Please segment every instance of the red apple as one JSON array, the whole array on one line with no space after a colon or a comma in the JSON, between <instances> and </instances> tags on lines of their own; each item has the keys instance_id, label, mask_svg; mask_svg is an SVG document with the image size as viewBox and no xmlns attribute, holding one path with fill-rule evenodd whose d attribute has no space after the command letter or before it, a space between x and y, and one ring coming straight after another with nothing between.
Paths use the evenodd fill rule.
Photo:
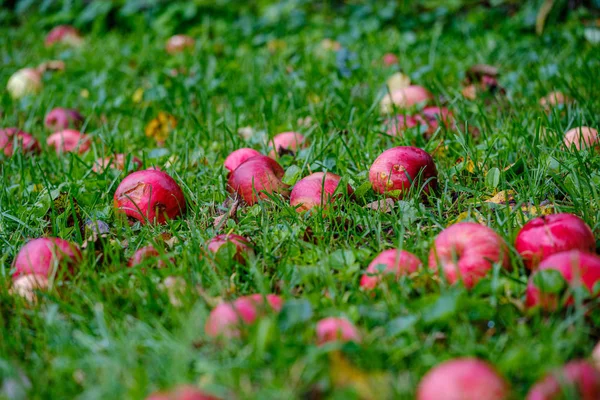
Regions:
<instances>
[{"instance_id":1,"label":"red apple","mask_svg":"<svg viewBox=\"0 0 600 400\"><path fill-rule=\"evenodd\" d=\"M382 59L383 60L383 64L387 67L392 66L398 64L398 58L395 54L391 53L385 53Z\"/></svg>"},{"instance_id":2,"label":"red apple","mask_svg":"<svg viewBox=\"0 0 600 400\"><path fill-rule=\"evenodd\" d=\"M344 318L328 317L317 322L316 329L317 343L320 345L330 342L337 342L335 341L345 342L352 341L357 343L361 343L361 336L358 330L351 322Z\"/></svg>"},{"instance_id":3,"label":"red apple","mask_svg":"<svg viewBox=\"0 0 600 400\"><path fill-rule=\"evenodd\" d=\"M45 122L45 126L53 132L73 128L77 129L80 128L84 120L83 116L75 109L55 108L46 115Z\"/></svg>"},{"instance_id":4,"label":"red apple","mask_svg":"<svg viewBox=\"0 0 600 400\"><path fill-rule=\"evenodd\" d=\"M600 371L600 342L598 342L594 349L592 353L592 360L594 363L597 369Z\"/></svg>"},{"instance_id":5,"label":"red apple","mask_svg":"<svg viewBox=\"0 0 600 400\"><path fill-rule=\"evenodd\" d=\"M430 106L424 108L421 113L421 114L425 120L428 127L427 134L426 136L430 136L436 131L439 126L440 122L448 129L453 123L453 114L445 107Z\"/></svg>"},{"instance_id":6,"label":"red apple","mask_svg":"<svg viewBox=\"0 0 600 400\"><path fill-rule=\"evenodd\" d=\"M228 243L232 243L235 247L235 253L226 255L231 259L245 266L248 257L253 254L252 244L245 238L239 235L229 233L231 234L221 234L214 237L208 242L207 249L211 252L216 255L221 248Z\"/></svg>"},{"instance_id":7,"label":"red apple","mask_svg":"<svg viewBox=\"0 0 600 400\"><path fill-rule=\"evenodd\" d=\"M290 199L290 203L298 212L307 211L317 206L326 208L330 204L334 202L335 198L341 196L342 192L335 195L336 191L342 177L332 173L316 172L298 181L291 191ZM354 192L349 184L346 188L346 193L351 194Z\"/></svg>"},{"instance_id":8,"label":"red apple","mask_svg":"<svg viewBox=\"0 0 600 400\"><path fill-rule=\"evenodd\" d=\"M116 154L113 156L102 158L98 158L95 162L92 168L94 172L99 173L103 173L107 169L116 169L122 171L127 170L131 170L135 171L139 170L142 166L142 162L138 157L132 156L128 163L126 154Z\"/></svg>"},{"instance_id":9,"label":"red apple","mask_svg":"<svg viewBox=\"0 0 600 400\"><path fill-rule=\"evenodd\" d=\"M186 207L186 201L180 186L167 173L151 169L130 173L119 185L114 196L114 206L121 212L125 213L128 217L140 221L143 225L147 222L162 224L169 219L173 219L185 213Z\"/></svg>"},{"instance_id":10,"label":"red apple","mask_svg":"<svg viewBox=\"0 0 600 400\"><path fill-rule=\"evenodd\" d=\"M421 260L413 254L407 251L394 249L390 249L382 252L374 258L367 268L366 274L362 276L360 283L361 287L367 290L374 289L379 283L383 277L382 274L393 274L398 278L402 275L406 275L416 272L422 265ZM380 265L386 266L380 274Z\"/></svg>"},{"instance_id":11,"label":"red apple","mask_svg":"<svg viewBox=\"0 0 600 400\"><path fill-rule=\"evenodd\" d=\"M148 396L145 400L219 400L219 398L206 393L190 385L180 385L168 391L156 392Z\"/></svg>"},{"instance_id":12,"label":"red apple","mask_svg":"<svg viewBox=\"0 0 600 400\"><path fill-rule=\"evenodd\" d=\"M79 46L83 43L83 39L81 35L77 29L71 26L65 25L59 25L52 29L47 35L45 39L45 43L46 47L52 46L57 43L64 44L72 46Z\"/></svg>"},{"instance_id":13,"label":"red apple","mask_svg":"<svg viewBox=\"0 0 600 400\"><path fill-rule=\"evenodd\" d=\"M179 34L170 37L166 43L166 49L167 53L172 54L179 53L184 51L188 49L193 49L195 45L195 40L191 37L187 35Z\"/></svg>"},{"instance_id":14,"label":"red apple","mask_svg":"<svg viewBox=\"0 0 600 400\"><path fill-rule=\"evenodd\" d=\"M567 148L575 147L575 149L579 150L589 148L594 148L596 149L600 147L600 139L598 135L598 131L590 127L582 126L575 128L571 129L565 133L564 139L564 143Z\"/></svg>"},{"instance_id":15,"label":"red apple","mask_svg":"<svg viewBox=\"0 0 600 400\"><path fill-rule=\"evenodd\" d=\"M268 310L264 302L266 296L268 308L275 312L279 312L283 305L283 301L279 296L271 294L265 296L258 294L254 294L239 298L231 303L222 303L213 309L205 325L205 331L208 336L213 337L217 337L221 336L229 338L234 337L239 337L241 333L239 329L241 325L248 325L252 324Z\"/></svg>"},{"instance_id":16,"label":"red apple","mask_svg":"<svg viewBox=\"0 0 600 400\"><path fill-rule=\"evenodd\" d=\"M249 159L256 156L261 156L262 154L254 149L248 148L241 148L230 153L224 162L224 166L230 173L234 171L237 167Z\"/></svg>"},{"instance_id":17,"label":"red apple","mask_svg":"<svg viewBox=\"0 0 600 400\"><path fill-rule=\"evenodd\" d=\"M42 80L42 74L36 68L23 68L14 73L9 79L7 83L7 89L13 99L18 99L25 96L39 93L43 87Z\"/></svg>"},{"instance_id":18,"label":"red apple","mask_svg":"<svg viewBox=\"0 0 600 400\"><path fill-rule=\"evenodd\" d=\"M399 108L409 108L419 104L427 102L433 98L432 94L428 90L421 86L415 85L412 85L396 90L385 96L381 103L382 112L389 112L393 111L394 107Z\"/></svg>"},{"instance_id":19,"label":"red apple","mask_svg":"<svg viewBox=\"0 0 600 400\"><path fill-rule=\"evenodd\" d=\"M523 259L526 267L530 269L535 269L540 262L553 254L565 251L578 249L584 251L594 252L596 246L595 239L590 227L582 220L573 214L563 213L538 217L527 222L519 232L515 240L515 247L517 251Z\"/></svg>"},{"instance_id":20,"label":"red apple","mask_svg":"<svg viewBox=\"0 0 600 400\"><path fill-rule=\"evenodd\" d=\"M68 130L59 131L52 134L47 138L47 144L55 149L57 154L60 154L68 152L77 152L82 154L88 151L91 145L91 142L88 136L79 132L79 131L67 129Z\"/></svg>"},{"instance_id":21,"label":"red apple","mask_svg":"<svg viewBox=\"0 0 600 400\"><path fill-rule=\"evenodd\" d=\"M369 172L369 180L371 181L374 191L392 198L401 199L408 193L415 180L419 180L424 184L423 193L428 194L437 186L437 172L436 167L432 158L428 153L421 149L407 146L402 146L389 149L383 152L373 163Z\"/></svg>"},{"instance_id":22,"label":"red apple","mask_svg":"<svg viewBox=\"0 0 600 400\"><path fill-rule=\"evenodd\" d=\"M281 155L287 151L295 153L300 149L305 148L307 145L305 138L303 135L297 132L284 132L277 135L271 140L269 144L272 149L269 154L270 157L274 159Z\"/></svg>"},{"instance_id":23,"label":"red apple","mask_svg":"<svg viewBox=\"0 0 600 400\"><path fill-rule=\"evenodd\" d=\"M430 370L423 378L418 387L416 400L506 400L511 399L509 386L493 367L486 362L475 358L458 358L441 363Z\"/></svg>"},{"instance_id":24,"label":"red apple","mask_svg":"<svg viewBox=\"0 0 600 400\"><path fill-rule=\"evenodd\" d=\"M273 159L265 156L260 155L251 158L243 163L230 174L228 181L229 190L237 193L247 204L252 205L258 202L258 198L267 199L269 194L274 193L284 193L289 186L280 181L284 174L283 168Z\"/></svg>"},{"instance_id":25,"label":"red apple","mask_svg":"<svg viewBox=\"0 0 600 400\"><path fill-rule=\"evenodd\" d=\"M72 270L74 266L80 262L82 258L79 246L68 241L58 238L38 238L30 241L21 248L14 261L13 267L14 271L12 276L14 281L18 276L33 274L45 277L51 277L54 272L61 273L60 270Z\"/></svg>"},{"instance_id":26,"label":"red apple","mask_svg":"<svg viewBox=\"0 0 600 400\"><path fill-rule=\"evenodd\" d=\"M40 149L39 144L35 138L31 135L16 128L0 129L0 148L8 158L13 155L15 150L14 148L15 140L16 138L16 143L23 153L39 153Z\"/></svg>"},{"instance_id":27,"label":"red apple","mask_svg":"<svg viewBox=\"0 0 600 400\"><path fill-rule=\"evenodd\" d=\"M385 124L387 128L387 134L391 136L399 136L403 133L408 129L424 124L426 122L418 115L398 115L390 119L386 120Z\"/></svg>"},{"instance_id":28,"label":"red apple","mask_svg":"<svg viewBox=\"0 0 600 400\"><path fill-rule=\"evenodd\" d=\"M465 287L471 288L491 271L494 263L500 263L505 269L510 269L510 261L508 247L503 239L491 228L473 222L461 222L452 225L444 230L436 237L429 256L429 268L436 275L440 268L449 283L453 284L462 279Z\"/></svg>"},{"instance_id":29,"label":"red apple","mask_svg":"<svg viewBox=\"0 0 600 400\"><path fill-rule=\"evenodd\" d=\"M526 305L529 307L540 306L545 309L553 310L558 307L558 299L557 295L549 293L544 293L536 285L534 281L535 274L548 269L559 271L571 288L583 285L592 293L594 292L594 287L600 280L600 257L596 255L579 250L572 250L554 254L545 259L540 263L536 272L531 277L527 288L526 299ZM573 298L567 299L567 304L572 304Z\"/></svg>"},{"instance_id":30,"label":"red apple","mask_svg":"<svg viewBox=\"0 0 600 400\"><path fill-rule=\"evenodd\" d=\"M566 398L573 398L570 396L575 395L578 400L596 400L600 399L600 372L591 364L586 361L578 360L576 361L571 361L561 368L553 372L542 379L532 387L527 396L527 400L556 400Z\"/></svg>"},{"instance_id":31,"label":"red apple","mask_svg":"<svg viewBox=\"0 0 600 400\"><path fill-rule=\"evenodd\" d=\"M161 258L162 253L157 250L153 245L149 245L138 249L133 255L130 259L128 263L128 267L135 267L141 264L148 265L152 264L159 268L163 268L168 266L168 262ZM175 263L174 259L170 258L169 260L171 264Z\"/></svg>"}]
</instances>

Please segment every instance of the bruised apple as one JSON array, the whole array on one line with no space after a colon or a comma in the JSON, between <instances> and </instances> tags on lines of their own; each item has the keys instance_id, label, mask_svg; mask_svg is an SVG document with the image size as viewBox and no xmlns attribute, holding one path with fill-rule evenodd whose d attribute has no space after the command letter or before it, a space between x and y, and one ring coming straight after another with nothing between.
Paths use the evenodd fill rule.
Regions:
<instances>
[{"instance_id":1,"label":"bruised apple","mask_svg":"<svg viewBox=\"0 0 600 400\"><path fill-rule=\"evenodd\" d=\"M247 204L252 205L258 202L259 198L264 199L268 198L268 194L277 193L286 193L289 186L280 181L284 174L283 168L272 158L260 155L250 158L236 168L230 175L228 181L229 190L238 194Z\"/></svg>"},{"instance_id":2,"label":"bruised apple","mask_svg":"<svg viewBox=\"0 0 600 400\"><path fill-rule=\"evenodd\" d=\"M598 131L590 127L582 126L571 129L565 133L564 139L564 143L568 149L569 148L573 147L578 150L589 148L596 148L596 149L600 147L600 139L598 135Z\"/></svg>"},{"instance_id":3,"label":"bruised apple","mask_svg":"<svg viewBox=\"0 0 600 400\"><path fill-rule=\"evenodd\" d=\"M557 400L565 398L574 398L580 400L596 400L600 399L600 371L595 368L591 363L581 360L576 360L568 363L561 368L552 372L542 379L532 387L527 396L526 400Z\"/></svg>"},{"instance_id":4,"label":"bruised apple","mask_svg":"<svg viewBox=\"0 0 600 400\"><path fill-rule=\"evenodd\" d=\"M224 162L224 166L230 173L232 172L243 163L249 159L256 156L261 156L261 153L251 148L241 148L230 153L227 157Z\"/></svg>"},{"instance_id":5,"label":"bruised apple","mask_svg":"<svg viewBox=\"0 0 600 400\"><path fill-rule=\"evenodd\" d=\"M214 237L207 243L207 250L215 255L217 255L224 246L230 243L232 244L233 254L227 254L225 258L233 260L245 266L248 257L253 254L252 244L244 237L239 235L229 233L231 234L221 234Z\"/></svg>"},{"instance_id":6,"label":"bruised apple","mask_svg":"<svg viewBox=\"0 0 600 400\"><path fill-rule=\"evenodd\" d=\"M59 108L55 108L46 115L44 123L47 128L53 132L64 130L71 128L77 129L81 127L84 119L82 115L78 111L74 109Z\"/></svg>"},{"instance_id":7,"label":"bruised apple","mask_svg":"<svg viewBox=\"0 0 600 400\"><path fill-rule=\"evenodd\" d=\"M139 170L142 166L142 161L138 158L134 156L128 161L126 154L116 154L113 156L102 158L97 159L92 167L93 171L97 173L101 173L108 169L114 169L122 171L127 170L131 170L135 171Z\"/></svg>"},{"instance_id":8,"label":"bruised apple","mask_svg":"<svg viewBox=\"0 0 600 400\"><path fill-rule=\"evenodd\" d=\"M494 264L499 263L506 269L510 269L509 249L506 243L495 231L488 227L473 222L461 222L452 225L445 229L436 237L429 256L429 269L436 275L440 270L449 283L453 284L461 280L467 288L471 288L492 270Z\"/></svg>"},{"instance_id":9,"label":"bruised apple","mask_svg":"<svg viewBox=\"0 0 600 400\"><path fill-rule=\"evenodd\" d=\"M128 217L139 221L143 224L150 223L162 224L183 214L186 210L186 201L180 186L166 173L158 170L150 169L131 173L119 184L114 196L114 204L116 209Z\"/></svg>"},{"instance_id":10,"label":"bruised apple","mask_svg":"<svg viewBox=\"0 0 600 400\"><path fill-rule=\"evenodd\" d=\"M329 317L322 319L317 323L316 328L317 343L320 345L330 342L345 342L352 341L357 343L361 343L361 336L358 330L351 322L344 318Z\"/></svg>"},{"instance_id":11,"label":"bruised apple","mask_svg":"<svg viewBox=\"0 0 600 400\"><path fill-rule=\"evenodd\" d=\"M261 294L254 294L238 298L236 301L222 303L213 309L208 318L205 325L205 332L210 337L227 337L225 338L239 337L241 334L240 328L244 325L251 325L259 318L270 312L279 312L283 305L283 300L278 296L273 294L269 294L265 296Z\"/></svg>"},{"instance_id":12,"label":"bruised apple","mask_svg":"<svg viewBox=\"0 0 600 400\"><path fill-rule=\"evenodd\" d=\"M25 154L32 153L38 153L40 150L39 144L33 136L16 128L0 129L0 148L8 158L13 155L15 151L15 141L18 148Z\"/></svg>"},{"instance_id":13,"label":"bruised apple","mask_svg":"<svg viewBox=\"0 0 600 400\"><path fill-rule=\"evenodd\" d=\"M70 272L76 264L80 262L82 258L79 246L68 241L58 238L38 238L30 241L21 248L14 261L13 266L13 280L24 275L36 275L48 278L52 276L55 272L60 274L64 271Z\"/></svg>"},{"instance_id":14,"label":"bruised apple","mask_svg":"<svg viewBox=\"0 0 600 400\"><path fill-rule=\"evenodd\" d=\"M578 249L579 250L593 252L596 246L595 239L590 227L581 219L575 215L566 213L562 213L538 217L527 222L519 232L515 240L515 247L517 251L523 259L525 266L529 269L535 269L540 262L553 254L565 251Z\"/></svg>"},{"instance_id":15,"label":"bruised apple","mask_svg":"<svg viewBox=\"0 0 600 400\"><path fill-rule=\"evenodd\" d=\"M511 398L509 386L493 367L486 362L475 358L458 358L441 363L430 370L423 378L419 384L416 399L421 400L507 400Z\"/></svg>"},{"instance_id":16,"label":"bruised apple","mask_svg":"<svg viewBox=\"0 0 600 400\"><path fill-rule=\"evenodd\" d=\"M336 196L335 194L342 177L332 173L317 172L306 177L297 182L293 188L290 195L290 203L298 212L310 210L315 207L326 207L330 204L334 203L335 198L341 196L344 191L340 191ZM345 193L349 194L353 193L352 188L347 184Z\"/></svg>"},{"instance_id":17,"label":"bruised apple","mask_svg":"<svg viewBox=\"0 0 600 400\"><path fill-rule=\"evenodd\" d=\"M47 138L47 143L49 146L54 148L57 154L72 152L76 152L82 154L88 151L91 145L91 142L88 136L79 132L79 131L67 129L68 130L59 131L52 134Z\"/></svg>"},{"instance_id":18,"label":"bruised apple","mask_svg":"<svg viewBox=\"0 0 600 400\"><path fill-rule=\"evenodd\" d=\"M545 292L542 287L537 286L544 283L536 282L535 276L542 271L547 270L554 270L559 272L571 288L575 288L579 286L585 287L590 293L594 293L594 288L600 280L600 257L595 254L588 253L580 250L572 250L554 254L543 260L539 265L536 272L530 278L526 293L526 305L529 307L539 306L548 310L554 310L558 307L559 301L559 295ZM571 297L566 300L567 305L573 303L573 298Z\"/></svg>"},{"instance_id":19,"label":"bruised apple","mask_svg":"<svg viewBox=\"0 0 600 400\"><path fill-rule=\"evenodd\" d=\"M399 199L403 198L409 191L416 180L420 181L424 185L423 190L424 194L428 194L437 186L437 170L432 157L428 153L421 149L408 146L401 146L389 149L383 152L373 163L369 171L369 179L375 192L383 194L387 197Z\"/></svg>"},{"instance_id":20,"label":"bruised apple","mask_svg":"<svg viewBox=\"0 0 600 400\"><path fill-rule=\"evenodd\" d=\"M272 158L276 158L279 156L289 152L294 154L300 149L305 148L307 144L304 136L297 132L284 132L275 136L269 143L272 150L270 151L269 156Z\"/></svg>"},{"instance_id":21,"label":"bruised apple","mask_svg":"<svg viewBox=\"0 0 600 400\"><path fill-rule=\"evenodd\" d=\"M398 279L401 275L407 275L416 272L422 265L421 260L413 254L407 251L394 249L390 249L382 252L374 258L367 268L366 274L362 276L360 283L361 287L367 290L374 289L379 283L384 275L389 274L395 275ZM381 268L383 265L383 271Z\"/></svg>"}]
</instances>

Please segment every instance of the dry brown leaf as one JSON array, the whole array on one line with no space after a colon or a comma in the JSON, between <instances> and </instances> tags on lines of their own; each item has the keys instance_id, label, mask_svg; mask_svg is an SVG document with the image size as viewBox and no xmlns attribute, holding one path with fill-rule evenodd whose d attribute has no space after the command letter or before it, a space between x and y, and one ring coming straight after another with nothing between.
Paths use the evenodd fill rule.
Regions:
<instances>
[{"instance_id":1,"label":"dry brown leaf","mask_svg":"<svg viewBox=\"0 0 600 400\"><path fill-rule=\"evenodd\" d=\"M385 199L376 201L369 203L364 206L364 208L367 208L375 210L386 213L390 213L393 209L395 205L395 203L393 199L387 198Z\"/></svg>"}]
</instances>

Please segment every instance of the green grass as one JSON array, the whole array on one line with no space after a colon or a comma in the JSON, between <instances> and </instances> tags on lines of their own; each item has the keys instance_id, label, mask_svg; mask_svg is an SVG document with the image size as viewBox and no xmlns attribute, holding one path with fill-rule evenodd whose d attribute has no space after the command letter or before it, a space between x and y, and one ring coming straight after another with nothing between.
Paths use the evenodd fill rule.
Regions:
<instances>
[{"instance_id":1,"label":"green grass","mask_svg":"<svg viewBox=\"0 0 600 400\"><path fill-rule=\"evenodd\" d=\"M28 399L141 399L154 390L189 381L226 398L297 399L320 391L331 399L358 398L351 388L337 387L332 383L329 353L339 347L355 366L370 375L385 372L385 384L377 388L378 397L411 398L420 379L431 367L450 358L469 355L488 360L511 382L516 398L522 398L532 383L553 368L575 358L587 357L600 336L598 300L553 314L520 310L528 274L513 253L513 272L498 271L471 291L429 281L425 271L418 278L390 281L373 296L359 290L359 278L376 253L399 245L425 260L434 237L466 211L470 219L482 219L511 243L525 219L519 205L549 202L558 210L581 215L597 234L600 228L600 157L591 151L573 152L562 147L561 136L568 129L582 124L598 128L600 97L598 48L585 41L578 14L537 38L507 19L489 20L476 13L406 32L389 26L373 30L315 16L304 29L281 37L286 47L271 54L263 40L245 36L228 21L205 19L190 31L197 39L196 52L172 57L163 52L164 40L141 28L137 35L113 32L87 35L83 50L46 49L35 18L19 26L0 28L1 85L15 70L51 59L64 59L67 71L45 75L43 93L14 102L5 91L0 92L0 127L19 126L45 143L44 115L55 106L78 108L86 117L85 131L93 137L93 149L85 155L59 157L47 149L35 157L21 155L0 159L0 377L14 377L21 370L31 383ZM257 252L247 267L223 265L215 270L201 254L204 243L216 234L212 225L216 212L228 195L222 163L228 153L243 146L265 151L268 138L284 130L299 130L307 136L311 145L296 156L281 159L284 168L299 167L301 176L324 169L341 175L356 189L368 181L368 167L383 150L397 145L415 145L433 153L439 172L439 191L424 204L417 194L405 199L389 214L364 209L364 205L379 198L368 189L332 212L311 216L298 215L283 198L240 209L238 222L229 219L226 229L249 237ZM59 282L34 305L9 294L12 260L27 239L51 234L83 244L81 231L67 223L70 206L61 215L52 202L61 193L67 193L79 204L83 220L101 220L110 224L110 235L88 248L74 278ZM157 164L181 183L189 204L187 215L164 226L129 226L114 215L112 195L124 175L113 171L96 175L91 169L94 159L116 152L137 155L147 168ZM462 127L456 130L440 129L428 142L415 130L398 139L385 136L379 104L387 77L397 70L381 66L381 56L390 51L398 54L402 71L443 98ZM257 292L282 294L287 304L280 316L270 316L251 328L245 338L221 344L205 337L204 320L215 302ZM506 99L465 101L460 92L465 70L476 62L498 65ZM314 324L325 316L347 316L364 333L364 343L318 348L314 340ZM136 249L157 239L164 232L178 239L167 249L177 265L164 269L130 270L124 265ZM162 148L144 134L145 125L161 111L174 115L179 123ZM182 276L188 284L181 308L172 306L159 285L163 277ZM548 114L538 106L538 98L557 88L577 100L575 104ZM516 207L484 203L501 190L514 190ZM342 53L323 51L320 40L329 37L341 41ZM236 133L245 126L256 132L247 142ZM469 173L459 159L475 161L475 171ZM319 239L313 243L302 240L308 228ZM183 66L188 72L172 78L167 72ZM131 99L138 88L145 90L140 104ZM480 129L479 138L466 133L464 125ZM339 72L345 54L350 75ZM302 126L298 120L309 117L312 122Z\"/></svg>"}]
</instances>

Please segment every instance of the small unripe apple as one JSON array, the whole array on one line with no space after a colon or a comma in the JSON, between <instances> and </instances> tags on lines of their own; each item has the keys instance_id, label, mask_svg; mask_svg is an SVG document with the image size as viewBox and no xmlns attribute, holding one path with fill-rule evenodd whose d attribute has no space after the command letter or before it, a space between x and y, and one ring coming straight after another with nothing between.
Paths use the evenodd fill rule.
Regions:
<instances>
[{"instance_id":1,"label":"small unripe apple","mask_svg":"<svg viewBox=\"0 0 600 400\"><path fill-rule=\"evenodd\" d=\"M258 202L259 198L264 199L268 199L268 194L277 193L286 193L288 186L281 181L284 174L283 168L272 158L260 155L251 158L240 165L230 174L228 181L229 190L238 194L247 204L252 205Z\"/></svg>"},{"instance_id":2,"label":"small unripe apple","mask_svg":"<svg viewBox=\"0 0 600 400\"><path fill-rule=\"evenodd\" d=\"M284 132L275 136L269 143L272 150L270 151L269 156L275 159L279 156L289 152L295 153L299 150L306 147L307 145L305 138L303 135L297 132Z\"/></svg>"},{"instance_id":3,"label":"small unripe apple","mask_svg":"<svg viewBox=\"0 0 600 400\"><path fill-rule=\"evenodd\" d=\"M361 343L361 336L357 328L349 321L345 318L340 318L330 317L322 319L317 323L316 328L317 343L320 345L331 342L347 342L352 341L357 343Z\"/></svg>"},{"instance_id":4,"label":"small unripe apple","mask_svg":"<svg viewBox=\"0 0 600 400\"><path fill-rule=\"evenodd\" d=\"M167 391L157 392L149 395L145 400L219 400L219 398L206 393L190 385L181 385Z\"/></svg>"},{"instance_id":5,"label":"small unripe apple","mask_svg":"<svg viewBox=\"0 0 600 400\"><path fill-rule=\"evenodd\" d=\"M114 169L122 171L135 171L139 170L142 166L142 161L138 158L133 155L127 163L127 155L119 153L112 156L97 159L94 164L92 168L94 172L98 173L102 173L107 169Z\"/></svg>"},{"instance_id":6,"label":"small unripe apple","mask_svg":"<svg viewBox=\"0 0 600 400\"><path fill-rule=\"evenodd\" d=\"M162 258L161 259L161 254L153 245L149 245L138 249L133 255L130 259L128 263L128 267L136 267L141 264L148 265L152 264L158 268L162 268L167 267L169 263ZM171 265L175 263L174 259L169 259Z\"/></svg>"},{"instance_id":7,"label":"small unripe apple","mask_svg":"<svg viewBox=\"0 0 600 400\"><path fill-rule=\"evenodd\" d=\"M83 117L76 109L55 108L46 115L44 124L47 128L53 132L64 130L71 128L79 129L84 121Z\"/></svg>"},{"instance_id":8,"label":"small unripe apple","mask_svg":"<svg viewBox=\"0 0 600 400\"><path fill-rule=\"evenodd\" d=\"M283 305L283 301L279 296L271 294L264 296L260 294L254 294L239 298L231 303L228 302L220 304L212 310L206 322L205 329L206 334L211 337L217 337L221 336L226 338L239 337L241 333L240 326L253 324L257 319L269 311L274 312L279 312ZM266 297L267 305L264 301Z\"/></svg>"},{"instance_id":9,"label":"small unripe apple","mask_svg":"<svg viewBox=\"0 0 600 400\"><path fill-rule=\"evenodd\" d=\"M68 130L59 131L52 134L47 138L47 144L55 149L55 150L58 155L69 152L76 152L80 154L83 154L89 150L91 146L91 141L88 136L79 132L79 131L67 129Z\"/></svg>"},{"instance_id":10,"label":"small unripe apple","mask_svg":"<svg viewBox=\"0 0 600 400\"><path fill-rule=\"evenodd\" d=\"M535 275L541 271L548 270L555 270L559 272L569 285L572 288L579 286L584 286L593 295L595 286L600 280L600 257L595 254L584 252L580 250L571 250L558 253L552 255L543 260L539 265L536 272L530 278L526 293L526 305L529 307L539 306L548 310L555 310L558 306L559 299L557 294L547 293L543 293L543 288L539 288L536 284L535 279ZM573 303L573 297L566 300L567 305Z\"/></svg>"},{"instance_id":11,"label":"small unripe apple","mask_svg":"<svg viewBox=\"0 0 600 400\"><path fill-rule=\"evenodd\" d=\"M584 251L594 252L596 246L595 239L590 227L581 219L573 214L563 213L544 216L535 218L526 223L519 232L515 240L515 247L517 251L523 259L525 266L529 269L535 269L540 262L553 254L565 251L578 249Z\"/></svg>"},{"instance_id":12,"label":"small unripe apple","mask_svg":"<svg viewBox=\"0 0 600 400\"><path fill-rule=\"evenodd\" d=\"M592 364L586 361L580 360L576 360L568 363L561 368L550 373L535 384L530 390L527 396L527 400L554 400L570 398L574 395L577 400L596 400L600 399L600 371L594 368Z\"/></svg>"},{"instance_id":13,"label":"small unripe apple","mask_svg":"<svg viewBox=\"0 0 600 400\"><path fill-rule=\"evenodd\" d=\"M116 209L131 218L139 221L143 224L150 223L162 224L183 214L186 210L186 201L180 186L167 173L151 169L130 173L118 186L114 196L114 204Z\"/></svg>"},{"instance_id":14,"label":"small unripe apple","mask_svg":"<svg viewBox=\"0 0 600 400\"><path fill-rule=\"evenodd\" d=\"M75 47L81 46L83 43L83 39L81 35L77 29L71 26L67 25L60 25L53 28L47 35L45 39L45 43L46 47L48 47L58 43Z\"/></svg>"},{"instance_id":15,"label":"small unripe apple","mask_svg":"<svg viewBox=\"0 0 600 400\"><path fill-rule=\"evenodd\" d=\"M261 156L261 153L251 148L241 148L230 153L227 157L224 162L224 166L230 173L234 171L240 165L249 159L256 156Z\"/></svg>"},{"instance_id":16,"label":"small unripe apple","mask_svg":"<svg viewBox=\"0 0 600 400\"><path fill-rule=\"evenodd\" d=\"M384 113L393 111L394 107L399 108L409 108L419 104L427 102L433 98L432 94L428 90L421 86L415 85L411 85L394 91L384 97L381 102L381 108Z\"/></svg>"},{"instance_id":17,"label":"small unripe apple","mask_svg":"<svg viewBox=\"0 0 600 400\"><path fill-rule=\"evenodd\" d=\"M252 244L244 237L239 235L229 233L231 234L221 234L214 237L207 243L207 250L216 255L222 247L231 242L235 247L234 253L226 255L228 259L234 260L245 266L247 258L253 254Z\"/></svg>"},{"instance_id":18,"label":"small unripe apple","mask_svg":"<svg viewBox=\"0 0 600 400\"><path fill-rule=\"evenodd\" d=\"M422 265L421 260L413 254L407 251L394 249L390 249L382 252L374 258L367 268L366 274L362 276L360 283L361 287L367 290L374 289L379 283L385 274L393 274L398 278L403 275L407 275L416 272ZM383 271L380 271L381 264L385 267Z\"/></svg>"},{"instance_id":19,"label":"small unripe apple","mask_svg":"<svg viewBox=\"0 0 600 400\"><path fill-rule=\"evenodd\" d=\"M189 49L193 49L195 45L195 40L191 37L187 35L179 34L170 37L167 41L165 47L168 54L174 54L182 52Z\"/></svg>"},{"instance_id":20,"label":"small unripe apple","mask_svg":"<svg viewBox=\"0 0 600 400\"><path fill-rule=\"evenodd\" d=\"M37 141L33 136L16 128L6 128L0 130L0 148L8 158L13 155L15 151L15 139L17 146L24 154L39 153L40 149L39 143Z\"/></svg>"},{"instance_id":21,"label":"small unripe apple","mask_svg":"<svg viewBox=\"0 0 600 400\"><path fill-rule=\"evenodd\" d=\"M429 268L435 275L441 270L450 285L462 280L466 288L471 288L491 271L495 263L500 263L505 269L510 269L510 261L508 247L503 239L491 228L472 222L460 222L447 227L436 237L429 256Z\"/></svg>"},{"instance_id":22,"label":"small unripe apple","mask_svg":"<svg viewBox=\"0 0 600 400\"><path fill-rule=\"evenodd\" d=\"M565 133L564 139L564 143L567 148L575 147L575 149L579 150L588 148L592 148L596 149L600 147L600 139L598 135L598 131L590 127L582 126L571 129Z\"/></svg>"},{"instance_id":23,"label":"small unripe apple","mask_svg":"<svg viewBox=\"0 0 600 400\"><path fill-rule=\"evenodd\" d=\"M335 201L335 198L341 196L344 191L340 191L336 196L336 191L341 180L341 176L331 173L316 172L306 177L297 182L293 188L290 195L290 204L299 212L306 211L316 207L321 207L326 208ZM346 194L352 194L353 191L350 185L346 185Z\"/></svg>"},{"instance_id":24,"label":"small unripe apple","mask_svg":"<svg viewBox=\"0 0 600 400\"><path fill-rule=\"evenodd\" d=\"M407 146L402 146L389 149L383 152L373 163L369 171L369 179L375 192L386 195L388 197L399 199L403 198L409 191L414 182L418 180L424 185L423 192L428 195L437 185L437 169L431 156L423 150L418 148Z\"/></svg>"},{"instance_id":25,"label":"small unripe apple","mask_svg":"<svg viewBox=\"0 0 600 400\"><path fill-rule=\"evenodd\" d=\"M36 94L40 92L43 86L41 73L37 69L31 68L24 68L14 73L9 79L7 85L7 89L13 99L18 99L27 95Z\"/></svg>"},{"instance_id":26,"label":"small unripe apple","mask_svg":"<svg viewBox=\"0 0 600 400\"><path fill-rule=\"evenodd\" d=\"M444 399L461 400L506 400L511 399L509 386L493 367L486 362L475 358L457 358L442 363L429 370L418 385L416 400L440 400Z\"/></svg>"},{"instance_id":27,"label":"small unripe apple","mask_svg":"<svg viewBox=\"0 0 600 400\"><path fill-rule=\"evenodd\" d=\"M38 238L30 241L21 248L14 261L13 266L14 271L12 276L14 281L20 276L33 274L49 278L55 271L60 274L64 271L70 272L82 259L81 253L79 247L75 244L59 238Z\"/></svg>"}]
</instances>

